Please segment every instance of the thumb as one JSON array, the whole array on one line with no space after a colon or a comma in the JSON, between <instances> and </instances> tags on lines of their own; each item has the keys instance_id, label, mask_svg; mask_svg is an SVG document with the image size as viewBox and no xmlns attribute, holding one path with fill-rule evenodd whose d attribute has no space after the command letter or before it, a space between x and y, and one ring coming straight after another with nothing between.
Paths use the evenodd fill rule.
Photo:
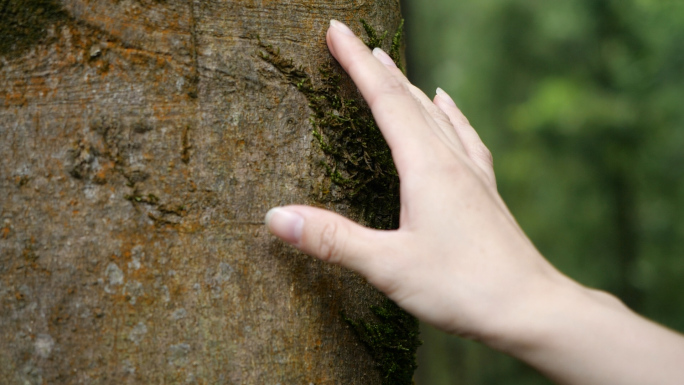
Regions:
<instances>
[{"instance_id":1,"label":"thumb","mask_svg":"<svg viewBox=\"0 0 684 385\"><path fill-rule=\"evenodd\" d=\"M291 244L306 253L327 262L339 264L365 275L372 262L372 258L378 254L372 251L379 249L378 231L366 228L342 216L329 211L306 206L285 206L271 209L266 216L266 224L269 230L284 241Z\"/></svg>"}]
</instances>

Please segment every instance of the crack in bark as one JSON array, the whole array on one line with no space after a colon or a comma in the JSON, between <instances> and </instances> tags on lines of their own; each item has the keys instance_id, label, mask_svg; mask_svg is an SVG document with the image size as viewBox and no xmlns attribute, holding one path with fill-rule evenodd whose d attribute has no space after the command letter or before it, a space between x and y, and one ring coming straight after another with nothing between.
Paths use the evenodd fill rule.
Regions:
<instances>
[{"instance_id":1,"label":"crack in bark","mask_svg":"<svg viewBox=\"0 0 684 385\"><path fill-rule=\"evenodd\" d=\"M190 126L186 125L183 129L181 137L181 159L183 163L188 164L190 160L190 151L192 147L189 141L189 136Z\"/></svg>"},{"instance_id":2,"label":"crack in bark","mask_svg":"<svg viewBox=\"0 0 684 385\"><path fill-rule=\"evenodd\" d=\"M191 0L189 3L190 9L190 33L191 45L192 65L190 81L191 83L191 90L187 93L191 98L196 99L198 98L199 73L198 52L197 47L198 43L197 38L197 22L195 12L195 1Z\"/></svg>"}]
</instances>

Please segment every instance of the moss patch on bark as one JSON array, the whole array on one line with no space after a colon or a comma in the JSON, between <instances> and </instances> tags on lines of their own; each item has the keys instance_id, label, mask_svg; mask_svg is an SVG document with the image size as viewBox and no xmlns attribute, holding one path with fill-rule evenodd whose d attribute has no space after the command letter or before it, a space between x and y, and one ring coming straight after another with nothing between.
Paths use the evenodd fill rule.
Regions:
<instances>
[{"instance_id":1,"label":"moss patch on bark","mask_svg":"<svg viewBox=\"0 0 684 385\"><path fill-rule=\"evenodd\" d=\"M342 195L361 216L369 226L381 229L397 228L399 220L399 179L388 147L368 107L357 95L346 97L341 88L343 72L339 66L325 65L318 69L318 81L314 82L313 77L290 59L283 57L279 50L260 41L260 57L279 71L285 79L307 98L312 114L313 136L326 156L323 166L330 181L342 190ZM413 383L413 374L417 366L415 354L420 343L418 321L386 298L381 305L370 307L372 315L363 319L353 319L343 314L344 319L367 348L381 373L384 385L409 385ZM361 20L367 36L365 43L371 48L384 46L389 33L379 34L366 22ZM393 37L388 52L399 66L403 29L403 20Z\"/></svg>"},{"instance_id":2,"label":"moss patch on bark","mask_svg":"<svg viewBox=\"0 0 684 385\"><path fill-rule=\"evenodd\" d=\"M17 57L33 46L45 40L48 28L54 25L69 20L69 15L57 0L0 0L0 55L12 58Z\"/></svg>"},{"instance_id":3,"label":"moss patch on bark","mask_svg":"<svg viewBox=\"0 0 684 385\"><path fill-rule=\"evenodd\" d=\"M416 360L416 350L421 344L419 337L419 327L418 320L404 311L388 298L379 306L372 306L373 318L364 320L362 319L354 320L343 315L346 322L352 327L359 338L364 344L372 356L383 376L383 385L408 384L413 384L413 373L417 367Z\"/></svg>"},{"instance_id":4,"label":"moss patch on bark","mask_svg":"<svg viewBox=\"0 0 684 385\"><path fill-rule=\"evenodd\" d=\"M388 147L367 106L353 97L345 98L342 94L340 85L341 77L339 71L328 65L319 69L321 79L320 84L314 84L311 76L293 64L292 60L283 58L279 51L271 46L261 43L261 57L275 67L294 86L307 97L312 112L313 136L318 142L327 159L323 165L331 181L343 191L342 195L361 216L368 225L375 228L386 229L398 227L399 211L399 179Z\"/></svg>"},{"instance_id":5,"label":"moss patch on bark","mask_svg":"<svg viewBox=\"0 0 684 385\"><path fill-rule=\"evenodd\" d=\"M366 33L367 38L364 42L369 48L373 49L377 47L379 48L386 49L386 42L388 34L388 30L380 34L364 19L360 19ZM402 19L398 28L392 38L390 46L387 52L403 73L404 70L401 58L401 49L403 38L404 19Z\"/></svg>"}]
</instances>

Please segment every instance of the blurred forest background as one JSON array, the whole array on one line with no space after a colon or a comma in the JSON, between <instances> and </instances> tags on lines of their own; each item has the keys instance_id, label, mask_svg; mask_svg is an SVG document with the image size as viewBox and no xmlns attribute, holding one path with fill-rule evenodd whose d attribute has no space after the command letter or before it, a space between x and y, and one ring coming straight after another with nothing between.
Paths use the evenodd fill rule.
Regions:
<instances>
[{"instance_id":1,"label":"blurred forest background","mask_svg":"<svg viewBox=\"0 0 684 385\"><path fill-rule=\"evenodd\" d=\"M405 0L402 7L406 19L409 78L431 96L438 85L451 94L494 154L499 190L518 221L544 255L563 272L582 283L615 293L635 310L676 330L684 331L684 123L684 2L664 0ZM479 345L457 339L424 326L417 385L550 384L545 378L514 360Z\"/></svg>"}]
</instances>

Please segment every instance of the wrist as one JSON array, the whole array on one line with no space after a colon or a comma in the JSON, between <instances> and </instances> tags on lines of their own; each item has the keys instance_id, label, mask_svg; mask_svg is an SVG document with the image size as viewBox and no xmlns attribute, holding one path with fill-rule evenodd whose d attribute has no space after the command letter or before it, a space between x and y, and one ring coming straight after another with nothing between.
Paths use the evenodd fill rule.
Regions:
<instances>
[{"instance_id":1,"label":"wrist","mask_svg":"<svg viewBox=\"0 0 684 385\"><path fill-rule=\"evenodd\" d=\"M521 359L545 350L562 338L566 338L570 329L602 312L632 313L629 309L623 305L621 301L609 293L585 287L559 273L554 277L535 284L534 294L528 296L509 308L487 335L483 336L483 342L491 347Z\"/></svg>"},{"instance_id":2,"label":"wrist","mask_svg":"<svg viewBox=\"0 0 684 385\"><path fill-rule=\"evenodd\" d=\"M676 333L639 316L627 308L615 297L607 293L586 288L566 278L567 282L548 286L544 295L536 298L536 306L520 310L518 318L511 318L507 328L503 328L486 343L525 362L538 370L557 383L590 385L603 384L679 384L684 376L684 338Z\"/></svg>"}]
</instances>

